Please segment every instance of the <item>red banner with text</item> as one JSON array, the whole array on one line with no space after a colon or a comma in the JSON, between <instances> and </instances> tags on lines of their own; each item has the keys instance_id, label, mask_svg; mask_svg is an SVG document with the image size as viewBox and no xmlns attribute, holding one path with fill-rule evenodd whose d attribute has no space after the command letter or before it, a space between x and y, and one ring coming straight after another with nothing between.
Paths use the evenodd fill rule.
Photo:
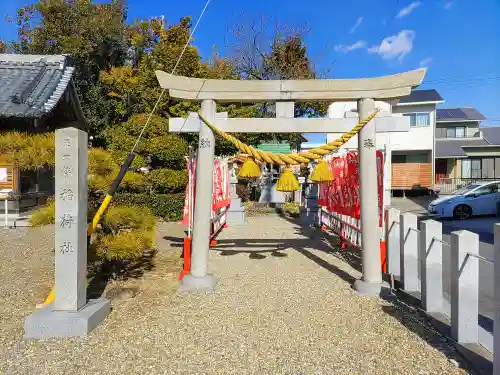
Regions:
<instances>
[{"instance_id":1,"label":"red banner with text","mask_svg":"<svg viewBox=\"0 0 500 375\"><path fill-rule=\"evenodd\" d=\"M229 168L227 163L218 159L214 160L213 188L212 213L215 214L221 208L229 206L231 199L231 193L229 173ZM189 180L192 183L191 196L190 198L190 183L188 182L185 192L185 200L182 223L187 225L193 221L192 216L194 212L194 205L196 186L196 161L192 161L192 167L188 160L187 165Z\"/></svg>"},{"instance_id":2,"label":"red banner with text","mask_svg":"<svg viewBox=\"0 0 500 375\"><path fill-rule=\"evenodd\" d=\"M333 158L327 162L334 178L333 182L327 183L319 184L319 189L318 204L327 208L328 212L334 212L352 217L356 219L360 219L360 200L358 152L348 152L344 155ZM381 150L376 150L377 170L377 184L378 196L379 218L379 226L382 226L383 200L383 154Z\"/></svg>"}]
</instances>

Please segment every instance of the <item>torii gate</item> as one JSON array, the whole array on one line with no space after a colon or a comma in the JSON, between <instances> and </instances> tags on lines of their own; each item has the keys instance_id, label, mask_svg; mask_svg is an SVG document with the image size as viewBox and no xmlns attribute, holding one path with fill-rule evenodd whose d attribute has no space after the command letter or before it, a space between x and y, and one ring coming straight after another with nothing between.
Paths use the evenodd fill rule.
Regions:
<instances>
[{"instance_id":1,"label":"torii gate","mask_svg":"<svg viewBox=\"0 0 500 375\"><path fill-rule=\"evenodd\" d=\"M161 88L168 89L171 97L186 100L201 101L201 111L205 118L221 130L232 133L314 133L345 132L351 129L358 121L366 119L375 109L375 100L391 100L406 96L423 81L427 69L420 69L394 75L372 78L354 79L304 80L219 80L191 78L155 71ZM382 277L380 265L376 157L376 131L408 131L409 125L408 118L384 116L379 114L361 130L358 137L361 217L362 255L362 278L354 283L354 287L360 295L379 296L382 290ZM199 132L198 163L195 186L204 187L196 190L191 263L191 273L183 278L180 287L181 291L212 291L217 283L215 277L208 273L208 264L213 165L215 145L214 133L199 117L197 113L192 113L186 118L170 118L169 123L169 132ZM294 118L294 101L354 101L358 102L358 118ZM276 102L276 118L227 118L227 113L216 113L216 102L264 102Z\"/></svg>"}]
</instances>

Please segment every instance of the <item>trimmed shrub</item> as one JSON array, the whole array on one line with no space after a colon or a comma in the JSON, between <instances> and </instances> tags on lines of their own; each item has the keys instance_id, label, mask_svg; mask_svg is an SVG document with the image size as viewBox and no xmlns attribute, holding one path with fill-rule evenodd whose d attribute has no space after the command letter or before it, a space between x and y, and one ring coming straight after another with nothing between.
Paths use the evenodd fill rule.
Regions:
<instances>
[{"instance_id":1,"label":"trimmed shrub","mask_svg":"<svg viewBox=\"0 0 500 375\"><path fill-rule=\"evenodd\" d=\"M44 133L32 134L16 132L8 132L4 133L0 133L0 154L3 159L23 170L35 170L42 167L51 166L55 165L55 154L54 133Z\"/></svg>"},{"instance_id":2,"label":"trimmed shrub","mask_svg":"<svg viewBox=\"0 0 500 375\"><path fill-rule=\"evenodd\" d=\"M49 198L44 206L40 208L32 214L29 219L29 223L31 227L39 227L47 225L54 224L55 222L55 202L53 198Z\"/></svg>"},{"instance_id":3,"label":"trimmed shrub","mask_svg":"<svg viewBox=\"0 0 500 375\"><path fill-rule=\"evenodd\" d=\"M293 217L297 217L300 216L300 207L298 203L294 202L287 202L286 204L285 202L281 208L282 212L289 215Z\"/></svg>"},{"instance_id":4,"label":"trimmed shrub","mask_svg":"<svg viewBox=\"0 0 500 375\"><path fill-rule=\"evenodd\" d=\"M110 234L97 237L92 244L91 249L99 258L109 260L125 260L136 259L142 256L143 252L154 247L154 231L136 230L131 231L122 231L115 234Z\"/></svg>"},{"instance_id":5,"label":"trimmed shrub","mask_svg":"<svg viewBox=\"0 0 500 375\"><path fill-rule=\"evenodd\" d=\"M117 193L114 199L115 203L126 204L130 204L149 207L155 216L160 217L166 221L175 221L180 220L182 216L185 198L185 193L169 194L145 194L123 193Z\"/></svg>"},{"instance_id":6,"label":"trimmed shrub","mask_svg":"<svg viewBox=\"0 0 500 375\"><path fill-rule=\"evenodd\" d=\"M147 179L149 182L152 189L156 192L161 194L176 193L184 191L186 186L188 182L188 177L187 170L177 170L165 169L155 169L151 171L147 174Z\"/></svg>"},{"instance_id":7,"label":"trimmed shrub","mask_svg":"<svg viewBox=\"0 0 500 375\"><path fill-rule=\"evenodd\" d=\"M166 221L179 221L182 217L185 200L185 193L178 193L176 194L159 194L155 195L152 203L153 205L151 208L154 214L162 218Z\"/></svg>"},{"instance_id":8,"label":"trimmed shrub","mask_svg":"<svg viewBox=\"0 0 500 375\"><path fill-rule=\"evenodd\" d=\"M126 191L141 193L149 191L149 182L147 178L143 173L132 172L128 171L125 175L120 185L119 189Z\"/></svg>"},{"instance_id":9,"label":"trimmed shrub","mask_svg":"<svg viewBox=\"0 0 500 375\"><path fill-rule=\"evenodd\" d=\"M140 229L149 230L153 229L156 223L156 219L148 207L132 205L112 205L107 211L103 218L102 223L103 227L114 233L123 230Z\"/></svg>"}]
</instances>

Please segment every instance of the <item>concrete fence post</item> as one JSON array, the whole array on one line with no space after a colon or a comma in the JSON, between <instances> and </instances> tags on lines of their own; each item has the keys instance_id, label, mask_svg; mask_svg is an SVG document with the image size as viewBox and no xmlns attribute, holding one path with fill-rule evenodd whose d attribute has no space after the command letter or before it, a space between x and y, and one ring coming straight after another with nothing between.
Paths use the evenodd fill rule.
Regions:
<instances>
[{"instance_id":1,"label":"concrete fence post","mask_svg":"<svg viewBox=\"0 0 500 375\"><path fill-rule=\"evenodd\" d=\"M494 297L494 327L493 332L494 340L493 347L498 349L493 351L493 375L500 375L500 224L495 224L494 227Z\"/></svg>"},{"instance_id":2,"label":"concrete fence post","mask_svg":"<svg viewBox=\"0 0 500 375\"><path fill-rule=\"evenodd\" d=\"M388 273L398 277L401 275L400 268L400 222L399 223L400 215L400 211L390 207L387 211L385 236L387 253L387 264L388 262L387 271Z\"/></svg>"},{"instance_id":3,"label":"concrete fence post","mask_svg":"<svg viewBox=\"0 0 500 375\"><path fill-rule=\"evenodd\" d=\"M419 236L417 220L417 215L410 213L404 213L400 215L400 262L401 280L404 290L409 292L414 291L419 291L420 286L418 276L418 240Z\"/></svg>"},{"instance_id":4,"label":"concrete fence post","mask_svg":"<svg viewBox=\"0 0 500 375\"><path fill-rule=\"evenodd\" d=\"M432 220L421 221L420 251L421 273L421 297L422 307L428 312L442 312L443 304L443 290L442 253L442 223Z\"/></svg>"},{"instance_id":5,"label":"concrete fence post","mask_svg":"<svg viewBox=\"0 0 500 375\"><path fill-rule=\"evenodd\" d=\"M479 255L479 236L475 233L464 230L452 232L451 237L451 244L450 257L451 268L450 272L451 278L451 333L453 338L460 343L478 343L478 309L479 259L467 254Z\"/></svg>"}]
</instances>

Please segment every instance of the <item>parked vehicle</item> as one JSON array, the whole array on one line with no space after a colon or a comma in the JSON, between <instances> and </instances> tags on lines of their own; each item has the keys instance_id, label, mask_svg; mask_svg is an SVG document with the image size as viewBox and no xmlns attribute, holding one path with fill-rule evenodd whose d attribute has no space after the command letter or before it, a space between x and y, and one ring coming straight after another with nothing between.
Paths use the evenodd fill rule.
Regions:
<instances>
[{"instance_id":1,"label":"parked vehicle","mask_svg":"<svg viewBox=\"0 0 500 375\"><path fill-rule=\"evenodd\" d=\"M485 215L496 214L497 208L497 204L500 200L500 194L499 189L500 185L500 181L492 182L480 182L471 184L456 191L451 195L443 196L434 200L429 204L428 209L429 214L444 218L453 218L463 220L467 219L474 215Z\"/></svg>"}]
</instances>

